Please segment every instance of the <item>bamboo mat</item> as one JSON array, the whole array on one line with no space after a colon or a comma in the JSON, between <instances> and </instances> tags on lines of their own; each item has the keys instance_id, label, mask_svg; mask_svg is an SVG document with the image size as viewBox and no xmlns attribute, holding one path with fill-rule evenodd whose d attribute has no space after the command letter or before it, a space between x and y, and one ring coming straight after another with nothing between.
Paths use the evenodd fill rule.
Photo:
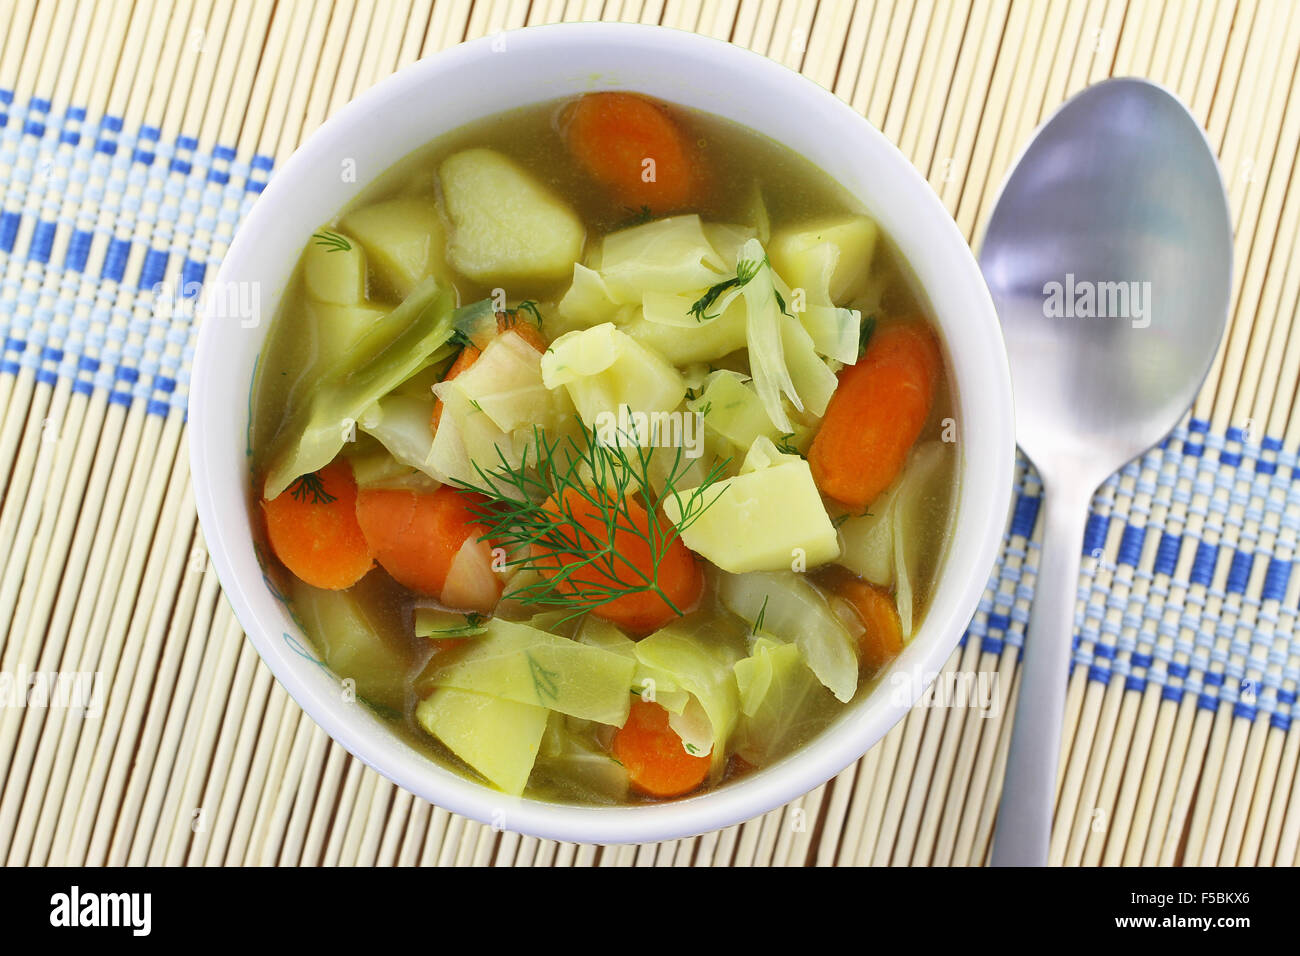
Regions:
<instances>
[{"instance_id":1,"label":"bamboo mat","mask_svg":"<svg viewBox=\"0 0 1300 956\"><path fill-rule=\"evenodd\" d=\"M1300 373L1300 335L1291 335L1300 289L1300 191L1289 190L1300 146L1300 5L1282 0L752 0L700 3L627 0L341 0L333 5L302 0L0 0L0 634L0 676L99 674L88 710L54 705L0 708L0 859L10 864L372 864L619 865L979 864L987 861L1017 688L1017 659L1033 588L1040 484L1022 461L1001 559L978 611L939 686L991 688L993 706L919 706L853 768L787 807L725 831L675 843L609 848L552 843L495 831L419 801L352 759L297 709L243 637L207 561L190 494L184 415L197 283L214 273L238 223L294 147L346 101L406 63L470 38L538 22L605 18L660 23L727 39L799 69L852 104L910 156L975 244L1006 171L1036 125L1070 94L1108 75L1146 75L1176 92L1205 126L1227 181L1235 229L1234 303L1226 340L1191 415L1168 442L1108 481L1094 499L1085 550L1051 860L1067 864L1295 864L1300 843L1300 727L1291 723L1300 671L1299 576L1291 573L1300 521L1300 415L1293 414Z\"/></svg>"}]
</instances>

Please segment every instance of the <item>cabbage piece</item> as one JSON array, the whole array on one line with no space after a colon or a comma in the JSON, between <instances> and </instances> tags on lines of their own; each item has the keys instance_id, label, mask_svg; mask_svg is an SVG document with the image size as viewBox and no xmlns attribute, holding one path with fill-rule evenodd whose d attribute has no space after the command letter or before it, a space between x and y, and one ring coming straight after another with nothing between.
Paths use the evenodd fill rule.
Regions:
<instances>
[{"instance_id":1,"label":"cabbage piece","mask_svg":"<svg viewBox=\"0 0 1300 956\"><path fill-rule=\"evenodd\" d=\"M646 292L685 293L710 287L725 277L726 264L708 240L699 216L692 214L665 218L605 235L592 266L600 273L611 299L618 304L640 304Z\"/></svg>"},{"instance_id":2,"label":"cabbage piece","mask_svg":"<svg viewBox=\"0 0 1300 956\"><path fill-rule=\"evenodd\" d=\"M321 370L318 384L308 404L287 423L277 441L263 495L269 500L278 496L300 476L319 470L330 462L353 436L354 424L368 407L427 365L452 332L453 294L432 280L425 280L390 314L372 325L352 349Z\"/></svg>"},{"instance_id":3,"label":"cabbage piece","mask_svg":"<svg viewBox=\"0 0 1300 956\"><path fill-rule=\"evenodd\" d=\"M688 752L700 753L711 748L711 772L716 780L725 767L728 741L734 729L739 713L739 698L733 667L742 654L725 632L722 623L703 621L701 614L675 622L636 643L635 657L657 681L677 686L691 695L697 707L688 704L681 714L669 714L669 724L682 740Z\"/></svg>"},{"instance_id":4,"label":"cabbage piece","mask_svg":"<svg viewBox=\"0 0 1300 956\"><path fill-rule=\"evenodd\" d=\"M620 307L611 297L603 279L597 271L575 262L571 285L558 302L556 310L569 328L586 328L608 321L613 321Z\"/></svg>"},{"instance_id":5,"label":"cabbage piece","mask_svg":"<svg viewBox=\"0 0 1300 956\"><path fill-rule=\"evenodd\" d=\"M680 373L665 360L609 323L605 323L586 330L567 333L553 342L540 364L542 379L547 389L565 387L584 424L593 429L603 421L602 415L616 415L624 405L629 413L671 412L681 404L687 388ZM649 440L650 434L644 434L642 444Z\"/></svg>"},{"instance_id":6,"label":"cabbage piece","mask_svg":"<svg viewBox=\"0 0 1300 956\"><path fill-rule=\"evenodd\" d=\"M737 291L737 299L730 301L725 296L714 308L722 311L714 318L699 323L692 315L684 325L661 321L662 315L653 320L642 311L623 326L623 330L635 340L676 365L713 362L747 346L747 319L745 309Z\"/></svg>"},{"instance_id":7,"label":"cabbage piece","mask_svg":"<svg viewBox=\"0 0 1300 956\"><path fill-rule=\"evenodd\" d=\"M572 415L572 406L562 392L553 392L542 382L541 354L519 334L501 334L491 340L474 363L452 381L501 431L510 432L525 427L531 430L533 424L552 431Z\"/></svg>"},{"instance_id":8,"label":"cabbage piece","mask_svg":"<svg viewBox=\"0 0 1300 956\"><path fill-rule=\"evenodd\" d=\"M625 656L636 663L629 691L646 701L658 703L672 714L681 714L690 699L690 695L660 673L653 673L636 658L636 642L624 634L616 625L592 615L586 615L576 638L579 642Z\"/></svg>"},{"instance_id":9,"label":"cabbage piece","mask_svg":"<svg viewBox=\"0 0 1300 956\"><path fill-rule=\"evenodd\" d=\"M749 240L741 251L742 263L757 263L743 289L747 312L747 344L755 389L773 425L783 434L793 433L794 427L781 399L787 399L796 410L818 416L822 415L838 382L834 374L818 356L811 336L788 310L789 290L767 263L766 256L757 240Z\"/></svg>"},{"instance_id":10,"label":"cabbage piece","mask_svg":"<svg viewBox=\"0 0 1300 956\"><path fill-rule=\"evenodd\" d=\"M428 464L433 438L430 422L434 404L432 394L426 401L393 392L372 405L361 414L357 422L358 428L380 441L397 462L420 471L435 479Z\"/></svg>"},{"instance_id":11,"label":"cabbage piece","mask_svg":"<svg viewBox=\"0 0 1300 956\"><path fill-rule=\"evenodd\" d=\"M414 617L414 632L416 636L437 639L475 637L488 632L487 620L480 614L454 611L439 607L416 607Z\"/></svg>"},{"instance_id":12,"label":"cabbage piece","mask_svg":"<svg viewBox=\"0 0 1300 956\"><path fill-rule=\"evenodd\" d=\"M290 588L291 604L301 620L305 632L321 653L324 662L338 678L354 680L357 697L399 711L404 710L409 692L409 680L421 662L414 646L365 606L352 590L336 591L318 589L292 577Z\"/></svg>"},{"instance_id":13,"label":"cabbage piece","mask_svg":"<svg viewBox=\"0 0 1300 956\"><path fill-rule=\"evenodd\" d=\"M860 292L868 275L879 233L876 223L865 215L849 214L821 218L814 221L782 229L773 234L769 247L772 265L789 286L805 289L808 304L827 305L843 303Z\"/></svg>"},{"instance_id":14,"label":"cabbage piece","mask_svg":"<svg viewBox=\"0 0 1300 956\"><path fill-rule=\"evenodd\" d=\"M588 729L600 726L552 712L548 721L534 769L538 777L563 792L601 801L622 802L628 796L629 780L626 768L595 743Z\"/></svg>"},{"instance_id":15,"label":"cabbage piece","mask_svg":"<svg viewBox=\"0 0 1300 956\"><path fill-rule=\"evenodd\" d=\"M541 428L553 437L565 434L573 424L573 406L564 390L549 390L542 381L541 356L518 335L500 335L490 341L474 364L455 379L437 384L433 393L445 404L426 459L428 473L445 483L480 483L478 468L493 471L504 461L511 467L519 467L525 455L535 456L536 429Z\"/></svg>"},{"instance_id":16,"label":"cabbage piece","mask_svg":"<svg viewBox=\"0 0 1300 956\"><path fill-rule=\"evenodd\" d=\"M803 327L810 337L815 350L820 354L846 365L857 364L861 326L861 314L855 310L826 305L814 305L810 304L799 314Z\"/></svg>"},{"instance_id":17,"label":"cabbage piece","mask_svg":"<svg viewBox=\"0 0 1300 956\"><path fill-rule=\"evenodd\" d=\"M800 742L802 726L810 722L807 705L809 697L827 694L804 661L796 645L761 636L754 641L750 656L736 662L734 667L740 698L742 715L735 734L734 749L742 758L755 765L762 765L787 752Z\"/></svg>"},{"instance_id":18,"label":"cabbage piece","mask_svg":"<svg viewBox=\"0 0 1300 956\"><path fill-rule=\"evenodd\" d=\"M734 272L742 248L748 240L756 237L762 239L755 227L750 225L725 223L703 223L703 230L706 237L721 259L724 272Z\"/></svg>"},{"instance_id":19,"label":"cabbage piece","mask_svg":"<svg viewBox=\"0 0 1300 956\"><path fill-rule=\"evenodd\" d=\"M418 688L449 687L539 706L584 719L620 726L626 722L630 707L630 693L635 665L628 657L518 623L495 618L486 623L486 630L466 647L435 658L418 680Z\"/></svg>"},{"instance_id":20,"label":"cabbage piece","mask_svg":"<svg viewBox=\"0 0 1300 956\"><path fill-rule=\"evenodd\" d=\"M927 441L913 450L901 475L872 505L872 513L848 519L840 526L844 548L840 562L870 582L884 588L893 587L904 639L910 638L914 627L914 600L923 556L933 552L946 532L951 517L938 512L945 499L944 479L951 474L951 447L942 441Z\"/></svg>"},{"instance_id":21,"label":"cabbage piece","mask_svg":"<svg viewBox=\"0 0 1300 956\"><path fill-rule=\"evenodd\" d=\"M704 489L685 489L664 499L664 514L678 527L683 543L719 568L735 573L812 567L835 559L840 551L837 537L814 481L807 461L795 455L781 455L767 438L757 438L738 476L723 479ZM697 497L704 508L684 506Z\"/></svg>"},{"instance_id":22,"label":"cabbage piece","mask_svg":"<svg viewBox=\"0 0 1300 956\"><path fill-rule=\"evenodd\" d=\"M510 795L522 794L532 772L550 711L544 707L443 686L418 704L415 711L416 721L461 759L499 789Z\"/></svg>"},{"instance_id":23,"label":"cabbage piece","mask_svg":"<svg viewBox=\"0 0 1300 956\"><path fill-rule=\"evenodd\" d=\"M863 632L860 626L853 632L818 591L800 575L789 571L739 573L739 575L725 574L719 580L719 595L725 606L753 626L755 633L766 632L779 638L794 641L813 673L842 703L850 700L856 692L859 672L855 639Z\"/></svg>"}]
</instances>

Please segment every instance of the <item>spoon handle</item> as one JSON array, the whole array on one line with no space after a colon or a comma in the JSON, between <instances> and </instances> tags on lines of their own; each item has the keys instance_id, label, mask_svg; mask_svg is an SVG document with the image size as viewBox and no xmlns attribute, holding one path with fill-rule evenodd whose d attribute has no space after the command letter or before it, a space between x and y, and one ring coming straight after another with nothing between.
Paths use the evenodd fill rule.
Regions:
<instances>
[{"instance_id":1,"label":"spoon handle","mask_svg":"<svg viewBox=\"0 0 1300 956\"><path fill-rule=\"evenodd\" d=\"M1088 497L1044 489L1046 512L1042 551L1022 659L1018 702L997 822L992 858L994 866L1047 866L1055 799L1069 661L1072 651L1075 606Z\"/></svg>"}]
</instances>

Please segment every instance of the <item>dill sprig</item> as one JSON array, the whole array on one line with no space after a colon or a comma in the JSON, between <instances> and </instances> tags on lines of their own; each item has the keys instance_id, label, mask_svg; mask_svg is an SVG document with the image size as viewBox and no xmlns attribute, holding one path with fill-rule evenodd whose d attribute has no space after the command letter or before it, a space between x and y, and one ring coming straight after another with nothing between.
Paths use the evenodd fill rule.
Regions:
<instances>
[{"instance_id":1,"label":"dill sprig","mask_svg":"<svg viewBox=\"0 0 1300 956\"><path fill-rule=\"evenodd\" d=\"M350 251L352 248L351 244L345 236L325 230L315 233L312 237L316 244L325 248L329 251Z\"/></svg>"},{"instance_id":2,"label":"dill sprig","mask_svg":"<svg viewBox=\"0 0 1300 956\"><path fill-rule=\"evenodd\" d=\"M526 312L532 316L532 320L540 329L542 325L542 317L536 300L526 299L513 308L503 310L501 314L504 318L503 324L506 329L512 326L521 318L521 312Z\"/></svg>"},{"instance_id":3,"label":"dill sprig","mask_svg":"<svg viewBox=\"0 0 1300 956\"><path fill-rule=\"evenodd\" d=\"M310 473L300 477L290 485L289 490L295 500L305 503L310 496L310 504L328 504L335 501L336 497L328 493L325 488L322 480L317 473Z\"/></svg>"},{"instance_id":4,"label":"dill sprig","mask_svg":"<svg viewBox=\"0 0 1300 956\"><path fill-rule=\"evenodd\" d=\"M875 330L877 323L877 319L875 314L870 314L863 319L860 328L858 355L859 359L863 355Z\"/></svg>"},{"instance_id":5,"label":"dill sprig","mask_svg":"<svg viewBox=\"0 0 1300 956\"><path fill-rule=\"evenodd\" d=\"M729 461L715 462L698 486L685 492L678 487L689 466L680 447L674 451L659 491L655 491L650 468L658 449L636 445L623 436L612 445L599 440L596 429L583 427L580 440L572 435L552 439L538 426L518 465L510 463L498 449L499 465L489 470L476 463L477 481L458 483L459 490L482 497L469 499L468 508L485 530L480 539L505 550L505 566L532 574L520 575L526 581L503 596L531 607L567 609L566 621L631 594L653 592L674 612L682 614L659 584L659 568L673 543L725 492L725 486L710 496L709 491L724 474ZM619 552L616 545L630 536L645 544L650 567L642 567ZM665 502L672 498L682 517L677 524L659 519ZM647 522L640 519L641 508L651 517Z\"/></svg>"},{"instance_id":6,"label":"dill sprig","mask_svg":"<svg viewBox=\"0 0 1300 956\"><path fill-rule=\"evenodd\" d=\"M618 224L615 228L620 229L626 228L647 223L651 221L655 218L653 212L649 206L643 204L639 210L634 210L630 207L625 207L630 216Z\"/></svg>"},{"instance_id":7,"label":"dill sprig","mask_svg":"<svg viewBox=\"0 0 1300 956\"><path fill-rule=\"evenodd\" d=\"M736 275L711 286L689 309L689 314L693 315L700 322L717 318L720 313L710 314L708 312L723 294L733 288L741 288L753 279L763 265L767 264L767 256L762 260L742 260L737 263Z\"/></svg>"}]
</instances>

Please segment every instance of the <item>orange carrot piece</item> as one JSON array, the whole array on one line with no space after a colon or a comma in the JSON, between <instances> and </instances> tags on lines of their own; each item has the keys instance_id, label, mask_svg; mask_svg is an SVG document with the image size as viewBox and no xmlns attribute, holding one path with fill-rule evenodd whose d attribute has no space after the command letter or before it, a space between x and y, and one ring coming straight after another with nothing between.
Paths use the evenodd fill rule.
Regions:
<instances>
[{"instance_id":1,"label":"orange carrot piece","mask_svg":"<svg viewBox=\"0 0 1300 956\"><path fill-rule=\"evenodd\" d=\"M901 653L903 645L901 624L894 599L888 592L858 577L846 569L836 566L825 577L828 587L852 607L865 628L859 639L859 660L862 671L868 675L876 673Z\"/></svg>"},{"instance_id":2,"label":"orange carrot piece","mask_svg":"<svg viewBox=\"0 0 1300 956\"><path fill-rule=\"evenodd\" d=\"M366 489L358 494L356 502L357 519L378 563L400 584L427 596L441 597L453 561L466 540L480 537L484 532L468 508L467 495L445 486L428 493L396 489ZM490 550L484 542L485 560L490 561Z\"/></svg>"},{"instance_id":3,"label":"orange carrot piece","mask_svg":"<svg viewBox=\"0 0 1300 956\"><path fill-rule=\"evenodd\" d=\"M504 313L497 313L497 321L499 334L513 333L519 336L539 353L545 353L549 345L538 327L526 321L513 320ZM472 366L482 353L474 344L465 345L442 379L447 382L455 378ZM442 416L443 402L438 400L435 404L431 420L431 428L435 432Z\"/></svg>"},{"instance_id":4,"label":"orange carrot piece","mask_svg":"<svg viewBox=\"0 0 1300 956\"><path fill-rule=\"evenodd\" d=\"M676 536L662 553L656 575L651 547L646 538L650 533L650 517L645 508L629 496L626 517L620 517L620 524L632 524L641 534L624 527L615 530L611 560L597 561L580 568L560 588L571 594L591 594L606 588L624 590L656 583L671 605L654 590L630 591L591 611L596 616L614 622L633 634L644 635L663 626L698 603L704 587L704 575L696 556ZM565 520L559 523L565 537L579 547L572 550L545 552L545 545L537 545L536 564L558 568L609 546L606 518L609 508L599 508L574 488L565 489L562 508L553 495L543 506ZM660 541L673 529L656 516ZM591 488L593 497L600 492Z\"/></svg>"},{"instance_id":5,"label":"orange carrot piece","mask_svg":"<svg viewBox=\"0 0 1300 956\"><path fill-rule=\"evenodd\" d=\"M639 792L656 797L672 797L684 795L698 788L708 775L711 763L709 755L697 756L687 752L681 739L668 725L668 713L661 705L634 698L627 722L614 735L611 745L611 753L626 769L632 787Z\"/></svg>"},{"instance_id":6,"label":"orange carrot piece","mask_svg":"<svg viewBox=\"0 0 1300 956\"><path fill-rule=\"evenodd\" d=\"M570 152L592 177L607 188L617 202L636 212L646 207L655 215L693 207L700 192L701 173L696 151L687 134L665 107L641 95L618 92L588 93L569 108L564 132Z\"/></svg>"},{"instance_id":7,"label":"orange carrot piece","mask_svg":"<svg viewBox=\"0 0 1300 956\"><path fill-rule=\"evenodd\" d=\"M826 495L851 508L864 509L897 478L929 415L942 363L938 345L928 328L916 322L877 329L858 363L844 368L807 456L817 487Z\"/></svg>"},{"instance_id":8,"label":"orange carrot piece","mask_svg":"<svg viewBox=\"0 0 1300 956\"><path fill-rule=\"evenodd\" d=\"M311 475L302 476L277 498L261 502L271 548L281 562L299 579L315 587L337 590L352 586L374 566L374 558L358 523L356 513L357 488L349 465L340 459Z\"/></svg>"}]
</instances>

